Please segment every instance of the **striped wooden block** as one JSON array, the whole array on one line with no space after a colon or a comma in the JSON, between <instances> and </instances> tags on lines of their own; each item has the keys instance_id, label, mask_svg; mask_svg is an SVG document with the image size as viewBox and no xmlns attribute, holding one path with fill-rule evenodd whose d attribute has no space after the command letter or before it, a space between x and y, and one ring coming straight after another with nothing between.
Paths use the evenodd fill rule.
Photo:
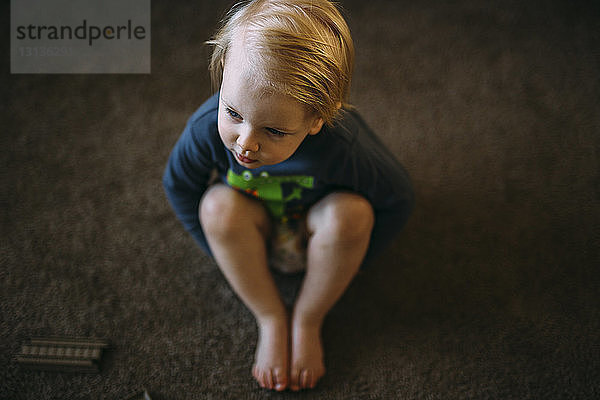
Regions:
<instances>
[{"instance_id":1,"label":"striped wooden block","mask_svg":"<svg viewBox=\"0 0 600 400\"><path fill-rule=\"evenodd\" d=\"M20 353L15 358L16 362L29 369L74 372L98 372L99 368L99 363L103 350L110 346L106 340L91 338L64 337L35 337L22 344Z\"/></svg>"}]
</instances>

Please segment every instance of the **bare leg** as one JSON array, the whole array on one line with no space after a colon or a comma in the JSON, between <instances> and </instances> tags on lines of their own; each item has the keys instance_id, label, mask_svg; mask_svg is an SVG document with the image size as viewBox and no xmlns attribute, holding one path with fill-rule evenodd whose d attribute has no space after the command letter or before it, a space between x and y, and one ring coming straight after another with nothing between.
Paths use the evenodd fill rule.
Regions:
<instances>
[{"instance_id":1,"label":"bare leg","mask_svg":"<svg viewBox=\"0 0 600 400\"><path fill-rule=\"evenodd\" d=\"M267 212L259 202L245 196L222 184L211 187L203 197L200 208L200 221L214 256L221 270L234 291L255 316L259 330L259 337L253 369L253 375L262 387L284 391L288 384L289 346L289 330L287 313L267 264L266 243L270 227L270 222Z\"/></svg>"},{"instance_id":2,"label":"bare leg","mask_svg":"<svg viewBox=\"0 0 600 400\"><path fill-rule=\"evenodd\" d=\"M307 218L309 237L307 260L307 269L303 284L295 304L291 324L291 350L290 389L295 390L314 387L325 372L321 335L322 323L327 313L344 292L360 267L367 250L374 221L373 211L369 202L355 193L332 193L314 205L309 212Z\"/></svg>"}]
</instances>

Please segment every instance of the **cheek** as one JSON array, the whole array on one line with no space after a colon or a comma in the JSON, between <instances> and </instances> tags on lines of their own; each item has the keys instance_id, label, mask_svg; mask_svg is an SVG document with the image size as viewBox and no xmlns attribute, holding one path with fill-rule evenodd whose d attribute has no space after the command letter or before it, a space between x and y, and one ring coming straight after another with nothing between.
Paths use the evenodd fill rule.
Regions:
<instances>
[{"instance_id":1,"label":"cheek","mask_svg":"<svg viewBox=\"0 0 600 400\"><path fill-rule=\"evenodd\" d=\"M229 144L233 135L233 131L230 125L225 122L220 118L218 120L218 129L221 139L224 143Z\"/></svg>"},{"instance_id":2,"label":"cheek","mask_svg":"<svg viewBox=\"0 0 600 400\"><path fill-rule=\"evenodd\" d=\"M293 142L277 143L269 149L274 158L277 158L278 162L284 161L285 160L292 156L297 149L299 144L300 143Z\"/></svg>"}]
</instances>

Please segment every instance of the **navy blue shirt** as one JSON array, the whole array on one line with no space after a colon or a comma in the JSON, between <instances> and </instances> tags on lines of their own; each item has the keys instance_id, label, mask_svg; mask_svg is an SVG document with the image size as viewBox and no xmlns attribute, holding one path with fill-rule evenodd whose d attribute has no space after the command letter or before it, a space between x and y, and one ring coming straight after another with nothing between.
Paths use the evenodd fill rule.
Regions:
<instances>
[{"instance_id":1,"label":"navy blue shirt","mask_svg":"<svg viewBox=\"0 0 600 400\"><path fill-rule=\"evenodd\" d=\"M212 254L207 243L198 218L199 201L208 186L212 171L216 170L223 182L263 201L273 216L277 218L306 212L309 207L327 194L337 190L347 190L360 194L371 203L375 214L375 221L367 258L371 258L386 246L405 223L413 207L414 197L408 175L402 166L372 131L356 111L343 109L340 117L332 127L324 126L319 134L307 136L292 156L279 164L248 169L238 164L234 156L222 143L217 129L218 97L218 92L210 98L190 117L182 134L171 153L163 178L164 188L178 218L206 252Z\"/></svg>"}]
</instances>

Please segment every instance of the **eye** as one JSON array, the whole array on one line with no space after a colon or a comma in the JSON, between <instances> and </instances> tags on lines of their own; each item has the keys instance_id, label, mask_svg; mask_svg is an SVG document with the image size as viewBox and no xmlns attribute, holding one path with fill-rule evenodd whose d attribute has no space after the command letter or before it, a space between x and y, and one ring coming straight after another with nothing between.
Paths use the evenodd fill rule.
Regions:
<instances>
[{"instance_id":1,"label":"eye","mask_svg":"<svg viewBox=\"0 0 600 400\"><path fill-rule=\"evenodd\" d=\"M271 128L266 128L267 131L274 136L279 136L279 137L287 135L287 133L282 132L278 130Z\"/></svg>"},{"instance_id":2,"label":"eye","mask_svg":"<svg viewBox=\"0 0 600 400\"><path fill-rule=\"evenodd\" d=\"M226 107L226 113L232 118L238 120L242 120L241 114L240 116L236 111L235 111L228 107Z\"/></svg>"}]
</instances>

